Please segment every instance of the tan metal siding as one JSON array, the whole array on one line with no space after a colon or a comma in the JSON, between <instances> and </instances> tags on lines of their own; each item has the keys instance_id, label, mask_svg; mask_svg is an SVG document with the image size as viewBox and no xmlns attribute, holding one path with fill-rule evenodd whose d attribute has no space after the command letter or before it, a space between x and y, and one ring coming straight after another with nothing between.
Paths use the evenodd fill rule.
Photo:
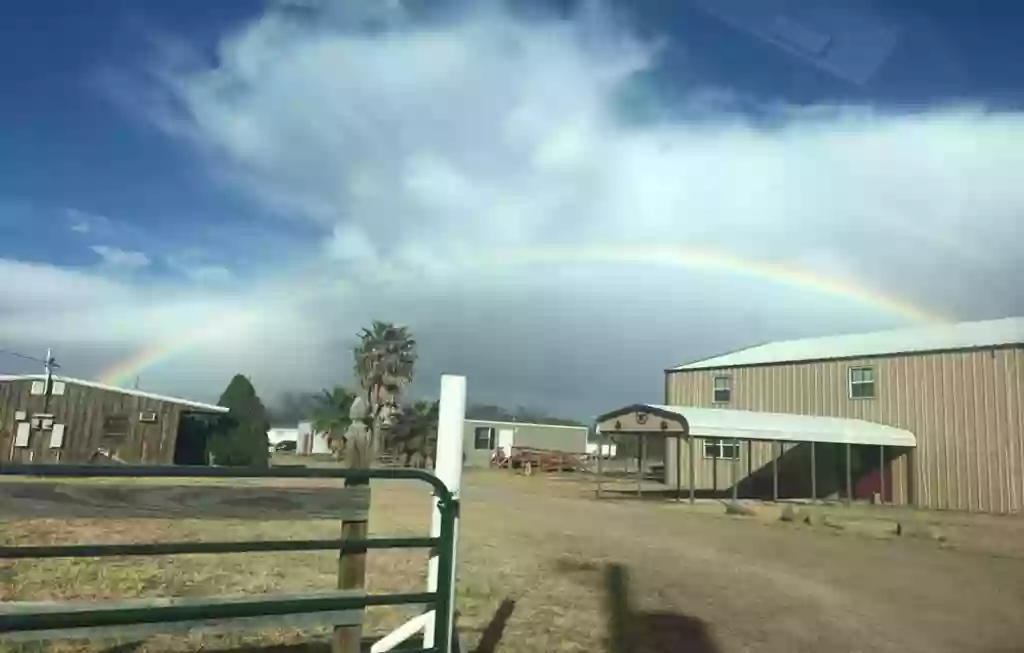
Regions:
<instances>
[{"instance_id":1,"label":"tan metal siding","mask_svg":"<svg viewBox=\"0 0 1024 653\"><path fill-rule=\"evenodd\" d=\"M922 507L1003 513L1024 511L1024 410L1020 409L1024 384L1024 349L1004 348L854 360L813 362L726 369L671 372L667 383L668 403L677 405L710 406L714 376L725 375L732 378L732 395L728 408L866 419L907 429L918 437L913 493ZM875 368L876 398L851 400L848 393L848 369L861 365ZM906 485L909 475L907 456L901 456L886 469L887 483L893 483L893 499L900 504L910 500ZM703 489L720 488L728 463L720 460L717 477L711 461L697 461L697 485ZM752 455L754 469L770 461L769 445L755 442ZM741 468L747 470L746 461L741 459Z\"/></svg>"}]
</instances>

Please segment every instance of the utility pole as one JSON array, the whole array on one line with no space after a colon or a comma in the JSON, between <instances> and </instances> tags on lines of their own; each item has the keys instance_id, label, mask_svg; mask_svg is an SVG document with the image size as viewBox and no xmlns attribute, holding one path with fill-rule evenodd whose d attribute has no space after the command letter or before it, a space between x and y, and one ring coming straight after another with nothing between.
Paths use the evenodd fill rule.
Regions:
<instances>
[{"instance_id":1,"label":"utility pole","mask_svg":"<svg viewBox=\"0 0 1024 653\"><path fill-rule=\"evenodd\" d=\"M137 374L134 384L134 389L137 390L139 389L140 380L140 376L138 375Z\"/></svg>"},{"instance_id":2,"label":"utility pole","mask_svg":"<svg viewBox=\"0 0 1024 653\"><path fill-rule=\"evenodd\" d=\"M43 395L44 397L44 412L48 412L52 389L53 369L60 366L56 364L56 362L52 355L51 349L48 348L44 365L45 375L46 375Z\"/></svg>"},{"instance_id":3,"label":"utility pole","mask_svg":"<svg viewBox=\"0 0 1024 653\"><path fill-rule=\"evenodd\" d=\"M46 375L45 390L44 394L49 395L52 383L53 369L55 367L59 367L55 362L55 360L52 355L51 349L48 348L44 365L44 370Z\"/></svg>"}]
</instances>

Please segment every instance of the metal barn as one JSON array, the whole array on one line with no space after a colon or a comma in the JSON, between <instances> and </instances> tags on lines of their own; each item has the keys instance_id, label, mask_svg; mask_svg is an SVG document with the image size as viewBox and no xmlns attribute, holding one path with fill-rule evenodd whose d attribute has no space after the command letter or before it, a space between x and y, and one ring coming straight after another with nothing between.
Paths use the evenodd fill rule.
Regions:
<instances>
[{"instance_id":1,"label":"metal barn","mask_svg":"<svg viewBox=\"0 0 1024 653\"><path fill-rule=\"evenodd\" d=\"M118 388L84 380L38 374L34 375L0 376L0 461L23 463L87 463L102 459L114 459L131 463L171 464L176 462L205 463L205 450L196 453L196 460L183 460L191 446L180 427L184 418L192 416L201 418L228 413L224 407L132 390Z\"/></svg>"},{"instance_id":2,"label":"metal barn","mask_svg":"<svg viewBox=\"0 0 1024 653\"><path fill-rule=\"evenodd\" d=\"M880 490L891 502L931 508L1004 513L1024 512L1024 317L767 343L665 370L665 406L686 416L688 408L717 409L724 412L767 413L837 418L904 429L916 438L915 447L891 447L884 453L869 442L852 442L853 498L863 499ZM782 496L805 496L809 446L791 433L786 437L738 438L747 445L732 446L730 433L717 437L699 437L696 447L695 480L698 491L729 490L734 465L739 466L741 488L765 488L773 459L779 459ZM687 451L679 451L669 437L666 458L667 478L673 482L682 463L686 479ZM818 449L839 460L831 466L842 475L844 450Z\"/></svg>"}]
</instances>

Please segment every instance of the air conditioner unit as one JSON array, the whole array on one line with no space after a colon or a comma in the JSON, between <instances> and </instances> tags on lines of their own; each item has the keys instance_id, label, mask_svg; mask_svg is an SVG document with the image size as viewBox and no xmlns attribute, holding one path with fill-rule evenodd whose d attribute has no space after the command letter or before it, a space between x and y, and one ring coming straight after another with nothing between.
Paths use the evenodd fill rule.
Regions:
<instances>
[{"instance_id":1,"label":"air conditioner unit","mask_svg":"<svg viewBox=\"0 0 1024 653\"><path fill-rule=\"evenodd\" d=\"M143 423L153 423L157 422L157 412L148 411L146 412L140 412L139 417L139 421Z\"/></svg>"}]
</instances>

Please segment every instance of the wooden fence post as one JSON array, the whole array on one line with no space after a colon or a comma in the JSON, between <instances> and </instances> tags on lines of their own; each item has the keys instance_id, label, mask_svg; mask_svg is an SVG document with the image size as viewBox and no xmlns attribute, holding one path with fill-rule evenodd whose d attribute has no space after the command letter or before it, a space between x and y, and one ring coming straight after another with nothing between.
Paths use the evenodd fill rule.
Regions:
<instances>
[{"instance_id":1,"label":"wooden fence post","mask_svg":"<svg viewBox=\"0 0 1024 653\"><path fill-rule=\"evenodd\" d=\"M338 589L365 589L366 571L366 548L340 552L338 566ZM348 440L347 466L355 470L371 468L372 444L370 434L366 426L353 423ZM361 648L362 632L362 619L358 625L339 626L334 629L332 641L332 653L359 653ZM341 536L343 540L365 540L368 535L368 521L343 521ZM369 479L346 479L346 486L369 485Z\"/></svg>"}]
</instances>

